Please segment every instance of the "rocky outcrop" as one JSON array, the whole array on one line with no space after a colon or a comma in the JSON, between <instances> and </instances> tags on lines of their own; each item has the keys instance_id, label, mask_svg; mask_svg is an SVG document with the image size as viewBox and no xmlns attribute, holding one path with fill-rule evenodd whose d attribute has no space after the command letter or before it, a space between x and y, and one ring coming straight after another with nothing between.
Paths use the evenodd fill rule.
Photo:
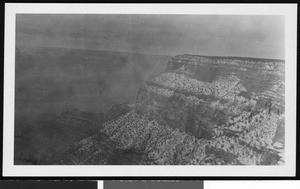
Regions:
<instances>
[{"instance_id":1,"label":"rocky outcrop","mask_svg":"<svg viewBox=\"0 0 300 189\"><path fill-rule=\"evenodd\" d=\"M211 57L187 55L180 55L171 59L165 71L156 77L149 79L145 85L140 90L137 96L136 104L130 107L122 106L113 108L110 112L117 112L114 116L106 115L111 119L103 124L99 132L89 138L79 142L70 147L58 160L64 164L164 164L171 165L175 164L244 165L257 165L280 164L284 163L284 157L281 155L284 147L284 88L284 61L278 60L257 59L229 57Z\"/></svg>"},{"instance_id":2,"label":"rocky outcrop","mask_svg":"<svg viewBox=\"0 0 300 189\"><path fill-rule=\"evenodd\" d=\"M140 91L137 98L137 109L146 114L156 114L153 116L166 122L171 128L178 128L182 131L188 132L199 138L205 137L212 138L213 130L217 126L226 125L229 119L250 112L259 112L265 109L280 116L284 111L284 85L282 81L283 66L281 61L265 61L253 59L227 58L229 59L219 58L203 57L187 55L175 56L169 63L165 72L148 81L146 85ZM219 70L217 76L213 70L216 65ZM267 83L265 86L256 87L261 83ZM272 81L268 82L272 77Z\"/></svg>"}]
</instances>

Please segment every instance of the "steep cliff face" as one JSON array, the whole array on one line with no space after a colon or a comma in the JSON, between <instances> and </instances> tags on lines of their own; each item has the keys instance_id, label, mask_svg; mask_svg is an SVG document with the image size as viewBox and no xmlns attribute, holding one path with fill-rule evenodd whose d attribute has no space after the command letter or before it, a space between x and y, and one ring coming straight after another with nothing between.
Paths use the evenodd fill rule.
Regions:
<instances>
[{"instance_id":1,"label":"steep cliff face","mask_svg":"<svg viewBox=\"0 0 300 189\"><path fill-rule=\"evenodd\" d=\"M281 115L284 111L284 93L283 62L271 60L254 59L205 57L186 55L181 55L173 58L169 63L165 72L148 81L146 85L140 90L137 99L137 107L140 112L152 115L172 127L191 134L199 138L212 138L214 128L218 126L228 126L230 120L242 114L252 113L251 116L264 110Z\"/></svg>"},{"instance_id":2,"label":"steep cliff face","mask_svg":"<svg viewBox=\"0 0 300 189\"><path fill-rule=\"evenodd\" d=\"M284 61L263 59L210 57L187 55L180 55L171 59L165 71L159 75L148 80L145 86L141 88L137 96L136 104L130 107L122 106L117 116L107 116L112 118L102 126L99 132L89 138L79 142L72 146L58 158L60 163L65 164L165 164L172 165L176 164L245 165L256 165L281 164L285 162L282 154L284 146ZM117 111L117 107L113 112Z\"/></svg>"}]
</instances>

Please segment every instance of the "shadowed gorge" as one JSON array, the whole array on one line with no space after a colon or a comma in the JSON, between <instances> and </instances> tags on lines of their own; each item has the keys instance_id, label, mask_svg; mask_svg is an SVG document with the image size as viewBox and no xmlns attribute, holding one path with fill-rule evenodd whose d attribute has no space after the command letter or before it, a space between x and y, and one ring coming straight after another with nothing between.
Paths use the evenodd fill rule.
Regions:
<instances>
[{"instance_id":1,"label":"shadowed gorge","mask_svg":"<svg viewBox=\"0 0 300 189\"><path fill-rule=\"evenodd\" d=\"M41 48L25 49L17 48L16 53L15 108L15 159L17 163L42 163L56 150L66 146L93 133L105 119L103 115L108 112L113 110L112 106L119 103L134 103L139 89L149 77L153 76L161 72L164 68L169 58L168 56L138 54L90 50L71 49L61 48ZM74 116L65 116L69 114L77 114ZM78 113L83 111L82 115Z\"/></svg>"}]
</instances>

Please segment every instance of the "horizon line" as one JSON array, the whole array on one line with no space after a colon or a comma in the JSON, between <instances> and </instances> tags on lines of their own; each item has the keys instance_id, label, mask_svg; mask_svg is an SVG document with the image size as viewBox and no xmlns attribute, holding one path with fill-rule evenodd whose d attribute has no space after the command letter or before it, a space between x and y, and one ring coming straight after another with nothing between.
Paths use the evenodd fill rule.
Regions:
<instances>
[{"instance_id":1,"label":"horizon line","mask_svg":"<svg viewBox=\"0 0 300 189\"><path fill-rule=\"evenodd\" d=\"M285 61L285 59L277 58L256 57L238 56L233 56L227 55L229 56L215 55L208 55L198 54L182 53L174 55L170 55L166 54L165 55L161 54L156 54L141 52L120 51L107 50L97 49L88 49L71 47L67 47L49 46L32 46L27 48L31 49L35 49L50 48L64 49L79 50L80 50L99 51L117 53L121 53L134 54L141 54L157 56L166 56L173 57L181 55L200 56L205 57L226 58L230 59L231 58L242 58L255 59L274 60L281 61ZM17 47L17 46L14 48L19 48L26 49L26 47L24 45L23 47L21 46Z\"/></svg>"}]
</instances>

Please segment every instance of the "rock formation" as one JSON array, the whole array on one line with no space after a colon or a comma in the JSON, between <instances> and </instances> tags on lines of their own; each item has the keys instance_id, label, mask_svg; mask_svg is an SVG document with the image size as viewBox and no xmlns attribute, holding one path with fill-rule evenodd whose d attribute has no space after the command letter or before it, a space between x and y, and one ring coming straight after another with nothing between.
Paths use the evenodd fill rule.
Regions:
<instances>
[{"instance_id":1,"label":"rock formation","mask_svg":"<svg viewBox=\"0 0 300 189\"><path fill-rule=\"evenodd\" d=\"M60 164L128 164L157 165L184 165L188 164L203 165L278 165L284 163L284 61L280 60L228 57L212 57L189 55L177 55L170 60L164 72L148 80L138 93L136 103L130 106L122 105L117 105L106 115L107 120L103 125L99 125L99 131L92 136L76 143L56 156L55 163Z\"/></svg>"}]
</instances>

